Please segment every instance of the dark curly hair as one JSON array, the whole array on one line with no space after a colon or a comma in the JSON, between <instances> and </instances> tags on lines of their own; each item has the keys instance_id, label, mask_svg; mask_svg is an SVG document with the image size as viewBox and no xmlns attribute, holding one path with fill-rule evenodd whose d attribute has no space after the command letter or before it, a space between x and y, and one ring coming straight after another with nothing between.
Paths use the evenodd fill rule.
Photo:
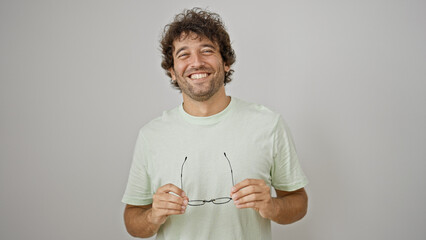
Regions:
<instances>
[{"instance_id":1,"label":"dark curly hair","mask_svg":"<svg viewBox=\"0 0 426 240\"><path fill-rule=\"evenodd\" d=\"M176 15L173 22L165 26L160 44L162 55L162 60L161 67L165 70L167 75L171 77L169 69L174 66L173 53L174 48L173 46L173 42L180 37L182 33L187 34L192 32L201 37L206 37L213 42L218 44L220 48L220 52L224 63L230 67L235 62L236 58L233 48L231 47L230 38L219 15L200 8L195 8L191 9L186 9L181 13ZM234 71L232 69L225 73L224 85L232 81L231 76ZM171 80L171 83L175 88L180 89L179 85L175 82Z\"/></svg>"}]
</instances>

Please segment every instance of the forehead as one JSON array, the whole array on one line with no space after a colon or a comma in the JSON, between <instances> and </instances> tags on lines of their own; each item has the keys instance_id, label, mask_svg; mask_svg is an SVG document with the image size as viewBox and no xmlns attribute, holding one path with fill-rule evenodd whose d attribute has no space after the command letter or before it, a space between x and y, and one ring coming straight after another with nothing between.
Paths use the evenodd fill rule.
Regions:
<instances>
[{"instance_id":1,"label":"forehead","mask_svg":"<svg viewBox=\"0 0 426 240\"><path fill-rule=\"evenodd\" d=\"M187 33L183 32L180 36L173 41L173 52L174 52L178 49L184 46L195 45L199 45L208 44L213 46L215 47L219 46L214 42L205 36L196 34L197 33L191 32Z\"/></svg>"}]
</instances>

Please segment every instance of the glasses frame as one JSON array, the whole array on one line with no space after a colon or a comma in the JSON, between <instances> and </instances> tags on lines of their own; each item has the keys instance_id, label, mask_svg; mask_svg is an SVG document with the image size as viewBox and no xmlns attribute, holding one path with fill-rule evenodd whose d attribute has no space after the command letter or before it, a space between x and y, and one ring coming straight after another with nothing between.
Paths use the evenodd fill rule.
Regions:
<instances>
[{"instance_id":1,"label":"glasses frame","mask_svg":"<svg viewBox=\"0 0 426 240\"><path fill-rule=\"evenodd\" d=\"M220 198L216 198L208 200L189 200L188 203L189 206L202 206L206 203L211 203L219 205L220 204L225 204L231 201L233 199L230 197L218 197ZM230 161L227 156L225 152L224 151L224 155L227 160L231 171L232 185L233 187L235 184L234 182L233 171ZM187 156L186 156L181 168L181 188L183 191L183 168L188 158Z\"/></svg>"}]
</instances>

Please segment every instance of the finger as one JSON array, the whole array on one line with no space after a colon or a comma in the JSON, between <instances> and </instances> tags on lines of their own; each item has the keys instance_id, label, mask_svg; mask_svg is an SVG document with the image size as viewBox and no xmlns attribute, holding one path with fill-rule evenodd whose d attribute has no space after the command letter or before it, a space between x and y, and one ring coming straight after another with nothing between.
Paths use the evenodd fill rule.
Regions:
<instances>
[{"instance_id":1,"label":"finger","mask_svg":"<svg viewBox=\"0 0 426 240\"><path fill-rule=\"evenodd\" d=\"M153 201L161 201L170 202L182 205L186 205L185 203L185 199L187 204L188 200L186 198L180 197L167 193L161 193L159 194L155 194L153 197Z\"/></svg>"},{"instance_id":2,"label":"finger","mask_svg":"<svg viewBox=\"0 0 426 240\"><path fill-rule=\"evenodd\" d=\"M184 205L178 204L171 202L161 201L157 201L153 207L154 208L160 210L174 210L181 211L186 209L186 206Z\"/></svg>"},{"instance_id":3,"label":"finger","mask_svg":"<svg viewBox=\"0 0 426 240\"><path fill-rule=\"evenodd\" d=\"M240 209L247 208L253 208L257 210L260 207L258 207L261 203L261 201L252 201L254 202L250 202L239 204L237 204L236 207Z\"/></svg>"},{"instance_id":4,"label":"finger","mask_svg":"<svg viewBox=\"0 0 426 240\"><path fill-rule=\"evenodd\" d=\"M235 206L236 205L245 204L250 202L254 202L267 200L267 197L269 197L264 195L266 194L258 193L253 193L255 194L251 194L238 199L239 200L234 201Z\"/></svg>"},{"instance_id":5,"label":"finger","mask_svg":"<svg viewBox=\"0 0 426 240\"><path fill-rule=\"evenodd\" d=\"M176 210L164 209L160 209L162 210L157 210L156 215L160 217L164 216L177 215L182 214L186 211L182 210Z\"/></svg>"},{"instance_id":6,"label":"finger","mask_svg":"<svg viewBox=\"0 0 426 240\"><path fill-rule=\"evenodd\" d=\"M246 179L238 183L234 186L232 187L231 191L231 195L236 192L237 192L241 189L246 187L250 185L258 185L262 184L262 181L264 184L264 181L260 179Z\"/></svg>"},{"instance_id":7,"label":"finger","mask_svg":"<svg viewBox=\"0 0 426 240\"><path fill-rule=\"evenodd\" d=\"M165 185L164 185L157 189L157 192L168 193L174 193L179 196L184 197L186 196L185 192L181 189L174 185L170 183Z\"/></svg>"},{"instance_id":8,"label":"finger","mask_svg":"<svg viewBox=\"0 0 426 240\"><path fill-rule=\"evenodd\" d=\"M235 193L231 195L234 201L239 200L239 199L248 195L258 193L262 193L263 188L262 188L258 185L250 185L241 189Z\"/></svg>"},{"instance_id":9,"label":"finger","mask_svg":"<svg viewBox=\"0 0 426 240\"><path fill-rule=\"evenodd\" d=\"M158 195L153 202L152 209L153 207L153 215L158 216L156 217L161 217L165 216L166 217L169 215L183 214L185 211L188 203L185 199L184 204L185 205L178 204L171 202L159 200Z\"/></svg>"}]
</instances>

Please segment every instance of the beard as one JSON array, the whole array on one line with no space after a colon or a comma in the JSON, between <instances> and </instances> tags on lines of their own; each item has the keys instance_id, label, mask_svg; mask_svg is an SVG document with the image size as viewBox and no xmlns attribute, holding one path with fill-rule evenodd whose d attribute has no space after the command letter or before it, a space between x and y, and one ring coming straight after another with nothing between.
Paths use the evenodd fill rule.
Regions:
<instances>
[{"instance_id":1,"label":"beard","mask_svg":"<svg viewBox=\"0 0 426 240\"><path fill-rule=\"evenodd\" d=\"M206 71L212 73L207 77L212 79L202 84L194 84L189 80L183 76L189 76L187 72L183 75L176 74L177 82L182 92L188 96L192 99L199 102L203 102L209 100L213 96L221 89L224 84L225 73L223 67L221 66L218 72L213 72L208 68L203 68L191 69L190 72L199 71Z\"/></svg>"}]
</instances>

